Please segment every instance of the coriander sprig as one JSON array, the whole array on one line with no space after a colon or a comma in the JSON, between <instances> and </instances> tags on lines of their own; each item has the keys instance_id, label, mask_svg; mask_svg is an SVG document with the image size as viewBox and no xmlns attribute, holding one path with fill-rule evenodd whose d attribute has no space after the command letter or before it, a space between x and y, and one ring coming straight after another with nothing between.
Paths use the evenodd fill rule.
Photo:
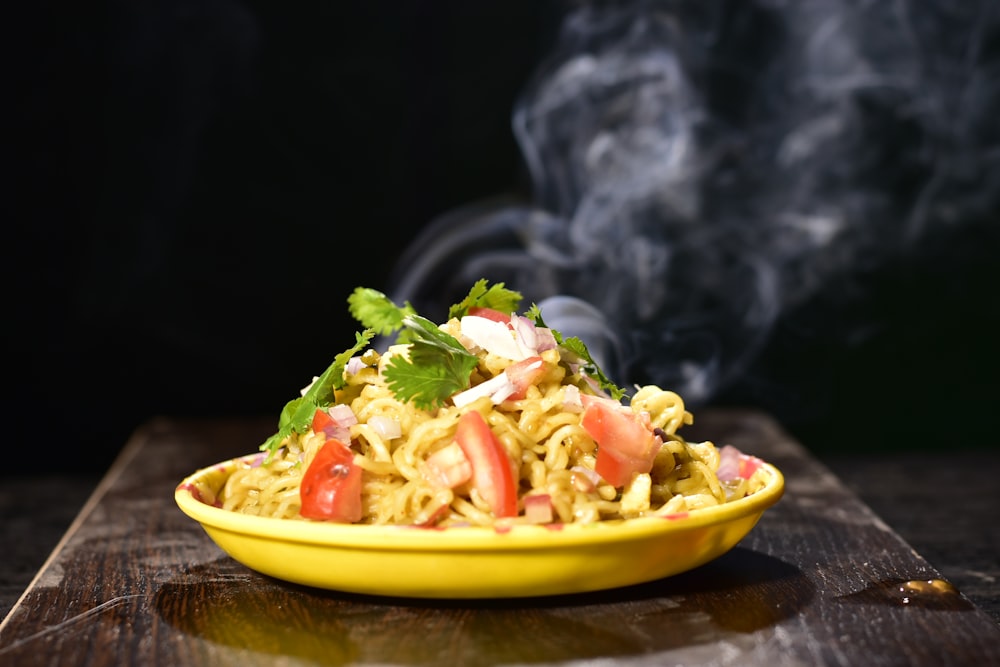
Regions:
<instances>
[{"instance_id":1,"label":"coriander sprig","mask_svg":"<svg viewBox=\"0 0 1000 667\"><path fill-rule=\"evenodd\" d=\"M480 279L472 287L468 295L460 302L450 307L449 318L460 318L468 313L472 308L479 307L490 308L497 311L509 314L517 311L523 298L521 293L506 288L504 283L500 282L490 286L485 279Z\"/></svg>"},{"instance_id":2,"label":"coriander sprig","mask_svg":"<svg viewBox=\"0 0 1000 667\"><path fill-rule=\"evenodd\" d=\"M363 351L376 334L375 329L368 328L361 332L357 332L355 345L347 350L337 355L331 365L320 376L316 378L302 396L288 401L283 408L279 417L278 431L267 439L259 448L263 451L268 451L268 461L281 446L283 440L294 432L302 434L308 431L317 408L328 406L335 402L335 390L345 386L344 373L348 361L355 355Z\"/></svg>"},{"instance_id":3,"label":"coriander sprig","mask_svg":"<svg viewBox=\"0 0 1000 667\"><path fill-rule=\"evenodd\" d=\"M388 296L383 293L371 288L358 287L348 296L349 313L366 328L374 329L377 334L385 336L391 335L401 329L403 317L416 314L412 306L407 302L402 306L397 306Z\"/></svg>"},{"instance_id":4,"label":"coriander sprig","mask_svg":"<svg viewBox=\"0 0 1000 667\"><path fill-rule=\"evenodd\" d=\"M584 372L591 376L597 381L599 386L616 399L622 399L626 393L625 389L620 387L607 376L593 358L583 340L576 336L564 337L559 331L550 328L557 343L564 351L575 357L581 362ZM548 328L542 318L540 308L533 303L526 316L538 326Z\"/></svg>"},{"instance_id":5,"label":"coriander sprig","mask_svg":"<svg viewBox=\"0 0 1000 667\"><path fill-rule=\"evenodd\" d=\"M278 430L261 445L260 449L268 452L268 461L292 433L304 434L309 430L316 409L329 406L336 401L336 390L346 386L344 375L347 364L353 356L360 354L377 335L386 336L396 335L396 343L407 343L406 352L391 353L382 371L387 384L399 400L413 402L416 407L429 410L441 406L454 394L467 388L478 361L458 340L427 319L417 314L409 302L399 306L381 291L358 286L348 297L349 311L365 328L357 334L354 346L336 356L333 362L302 396L286 403L281 412ZM449 309L449 319L462 317L479 306L510 314L516 313L523 298L521 293L506 288L503 282L490 285L484 278L474 284L465 298ZM564 356L573 360L605 390L618 400L626 393L606 376L592 357L583 341L577 337L563 337L557 330L551 330ZM538 326L545 327L539 307L534 303L525 315Z\"/></svg>"},{"instance_id":6,"label":"coriander sprig","mask_svg":"<svg viewBox=\"0 0 1000 667\"><path fill-rule=\"evenodd\" d=\"M442 404L451 396L469 386L471 375L478 362L476 355L469 353L459 341L423 317L412 315L403 318L403 325L410 334L407 354L392 356L384 370L387 384L399 400L412 402L420 409L432 409Z\"/></svg>"}]
</instances>

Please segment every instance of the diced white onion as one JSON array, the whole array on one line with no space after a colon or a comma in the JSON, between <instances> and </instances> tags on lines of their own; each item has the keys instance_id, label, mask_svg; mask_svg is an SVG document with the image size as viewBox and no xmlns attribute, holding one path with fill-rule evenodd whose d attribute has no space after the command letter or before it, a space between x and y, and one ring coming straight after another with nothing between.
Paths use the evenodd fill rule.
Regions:
<instances>
[{"instance_id":1,"label":"diced white onion","mask_svg":"<svg viewBox=\"0 0 1000 667\"><path fill-rule=\"evenodd\" d=\"M371 417L367 420L367 424L372 427L375 432L384 439L389 440L401 437L401 425L397 419L383 415L376 415Z\"/></svg>"},{"instance_id":2,"label":"diced white onion","mask_svg":"<svg viewBox=\"0 0 1000 667\"><path fill-rule=\"evenodd\" d=\"M362 360L361 356L353 356L348 362L345 369L348 374L355 375L367 366Z\"/></svg>"},{"instance_id":3,"label":"diced white onion","mask_svg":"<svg viewBox=\"0 0 1000 667\"><path fill-rule=\"evenodd\" d=\"M454 395L452 398L453 403L458 407L462 407L470 403L483 396L490 396L494 404L499 404L513 393L515 389L505 373L501 373L496 376L469 389Z\"/></svg>"},{"instance_id":4,"label":"diced white onion","mask_svg":"<svg viewBox=\"0 0 1000 667\"><path fill-rule=\"evenodd\" d=\"M574 385L566 385L563 389L563 408L568 412L581 412L583 409L583 405L580 392L578 387Z\"/></svg>"},{"instance_id":5,"label":"diced white onion","mask_svg":"<svg viewBox=\"0 0 1000 667\"><path fill-rule=\"evenodd\" d=\"M486 351L501 357L515 361L519 361L531 356L535 356L537 352L531 349L526 349L513 334L509 325L485 318L476 316L466 316L461 319L462 334L478 346Z\"/></svg>"}]
</instances>

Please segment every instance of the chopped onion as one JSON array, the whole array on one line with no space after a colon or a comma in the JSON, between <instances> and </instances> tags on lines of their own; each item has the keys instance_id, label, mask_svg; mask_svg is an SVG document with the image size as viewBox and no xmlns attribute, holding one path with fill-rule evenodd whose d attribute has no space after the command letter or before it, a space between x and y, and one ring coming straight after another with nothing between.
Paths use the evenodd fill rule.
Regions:
<instances>
[{"instance_id":1,"label":"chopped onion","mask_svg":"<svg viewBox=\"0 0 1000 667\"><path fill-rule=\"evenodd\" d=\"M563 408L568 412L573 412L577 413L583 411L583 405L579 388L574 385L566 385L563 389Z\"/></svg>"},{"instance_id":2,"label":"chopped onion","mask_svg":"<svg viewBox=\"0 0 1000 667\"><path fill-rule=\"evenodd\" d=\"M470 480L472 476L472 466L460 445L453 441L453 442L428 457L419 467L423 477L433 485L449 489L454 488Z\"/></svg>"},{"instance_id":3,"label":"chopped onion","mask_svg":"<svg viewBox=\"0 0 1000 667\"><path fill-rule=\"evenodd\" d=\"M401 425L397 419L383 415L376 415L371 417L367 420L367 424L373 428L378 435L384 439L389 440L401 437Z\"/></svg>"},{"instance_id":4,"label":"chopped onion","mask_svg":"<svg viewBox=\"0 0 1000 667\"><path fill-rule=\"evenodd\" d=\"M547 350L554 349L558 346L554 335L551 329L543 327L536 327L535 332L537 340L537 344L536 348L539 353Z\"/></svg>"},{"instance_id":5,"label":"chopped onion","mask_svg":"<svg viewBox=\"0 0 1000 667\"><path fill-rule=\"evenodd\" d=\"M610 394L602 388L600 384L597 380L593 378L588 375L584 375L583 379L592 389L596 395L607 398L610 398Z\"/></svg>"},{"instance_id":6,"label":"chopped onion","mask_svg":"<svg viewBox=\"0 0 1000 667\"><path fill-rule=\"evenodd\" d=\"M357 355L350 358L345 369L348 374L355 375L366 367L366 364L362 361L362 357Z\"/></svg>"},{"instance_id":7,"label":"chopped onion","mask_svg":"<svg viewBox=\"0 0 1000 667\"><path fill-rule=\"evenodd\" d=\"M490 396L493 403L497 405L501 403L515 391L515 387L510 381L506 373L501 373L492 378L453 396L452 401L456 407L463 407L483 396Z\"/></svg>"},{"instance_id":8,"label":"chopped onion","mask_svg":"<svg viewBox=\"0 0 1000 667\"><path fill-rule=\"evenodd\" d=\"M569 470L573 473L572 480L579 490L586 492L593 491L603 479L595 470L582 466L572 466Z\"/></svg>"},{"instance_id":9,"label":"chopped onion","mask_svg":"<svg viewBox=\"0 0 1000 667\"><path fill-rule=\"evenodd\" d=\"M510 325L477 316L466 316L461 319L461 333L479 347L488 352L507 359L518 361L537 355L537 350L525 346L519 336L514 335Z\"/></svg>"},{"instance_id":10,"label":"chopped onion","mask_svg":"<svg viewBox=\"0 0 1000 667\"><path fill-rule=\"evenodd\" d=\"M322 429L328 439L333 439L345 444L349 444L351 440L350 431L348 427L334 424Z\"/></svg>"},{"instance_id":11,"label":"chopped onion","mask_svg":"<svg viewBox=\"0 0 1000 667\"><path fill-rule=\"evenodd\" d=\"M533 322L524 316L512 316L510 326L514 333L516 341L521 349L529 354L526 356L536 356L538 352L538 339L535 326Z\"/></svg>"},{"instance_id":12,"label":"chopped onion","mask_svg":"<svg viewBox=\"0 0 1000 667\"><path fill-rule=\"evenodd\" d=\"M345 404L338 404L329 407L327 410L333 420L343 426L350 426L358 423L357 417L349 405Z\"/></svg>"},{"instance_id":13,"label":"chopped onion","mask_svg":"<svg viewBox=\"0 0 1000 667\"><path fill-rule=\"evenodd\" d=\"M726 445L720 448L720 463L716 474L720 481L727 482L735 481L739 479L749 479L763 463L761 459L743 453L733 445Z\"/></svg>"},{"instance_id":14,"label":"chopped onion","mask_svg":"<svg viewBox=\"0 0 1000 667\"><path fill-rule=\"evenodd\" d=\"M525 519L528 523L537 524L544 524L551 523L554 517L552 504L550 495L546 494L536 494L524 496Z\"/></svg>"},{"instance_id":15,"label":"chopped onion","mask_svg":"<svg viewBox=\"0 0 1000 667\"><path fill-rule=\"evenodd\" d=\"M351 442L350 427L358 423L358 419L349 405L343 404L337 404L324 409L332 420L332 424L326 426L323 431L329 439L335 439L347 444Z\"/></svg>"}]
</instances>

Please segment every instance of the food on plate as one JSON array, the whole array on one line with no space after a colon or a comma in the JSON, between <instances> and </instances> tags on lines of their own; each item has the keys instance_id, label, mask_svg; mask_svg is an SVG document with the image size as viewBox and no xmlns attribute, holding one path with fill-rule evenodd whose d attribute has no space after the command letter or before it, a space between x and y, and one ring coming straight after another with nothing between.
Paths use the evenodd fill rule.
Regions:
<instances>
[{"instance_id":1,"label":"food on plate","mask_svg":"<svg viewBox=\"0 0 1000 667\"><path fill-rule=\"evenodd\" d=\"M447 321L438 325L373 289L357 287L347 300L351 312L364 328L355 335L355 343L282 410L278 431L261 445L261 454L243 459L214 500L225 509L252 515L298 520L442 527L467 525L568 524L652 516L674 517L748 496L766 484L766 472L760 460L728 445L718 448L711 442L688 442L677 431L693 419L678 394L649 384L627 391L606 378L581 340L548 328L537 305L520 314L521 294L482 280L473 285L468 296L450 309ZM376 340L394 341L377 350Z\"/></svg>"}]
</instances>

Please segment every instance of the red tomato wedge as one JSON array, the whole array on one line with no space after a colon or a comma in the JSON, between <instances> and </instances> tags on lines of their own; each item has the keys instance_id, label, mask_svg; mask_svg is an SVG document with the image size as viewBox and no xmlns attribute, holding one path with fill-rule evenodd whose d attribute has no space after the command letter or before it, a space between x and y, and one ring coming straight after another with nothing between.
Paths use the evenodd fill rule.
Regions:
<instances>
[{"instance_id":1,"label":"red tomato wedge","mask_svg":"<svg viewBox=\"0 0 1000 667\"><path fill-rule=\"evenodd\" d=\"M362 469L353 463L353 453L347 445L337 439L328 439L319 450L303 476L300 487L301 515L306 518L352 523L360 520L362 515L361 493L362 483Z\"/></svg>"},{"instance_id":2,"label":"red tomato wedge","mask_svg":"<svg viewBox=\"0 0 1000 667\"><path fill-rule=\"evenodd\" d=\"M336 424L333 419L327 411L322 409L317 409L314 414L311 424L312 430L316 433L324 432L328 429L334 428Z\"/></svg>"},{"instance_id":3,"label":"red tomato wedge","mask_svg":"<svg viewBox=\"0 0 1000 667\"><path fill-rule=\"evenodd\" d=\"M474 487L490 507L497 518L517 516L517 494L512 467L512 463L505 449L493 433L480 413L471 410L461 416L458 423L455 439L472 466L472 482Z\"/></svg>"},{"instance_id":4,"label":"red tomato wedge","mask_svg":"<svg viewBox=\"0 0 1000 667\"><path fill-rule=\"evenodd\" d=\"M537 383L540 378L547 370L545 361L539 355L508 365L504 371L508 379L514 387L514 391L508 396L508 400L520 400L524 398L529 387Z\"/></svg>"},{"instance_id":5,"label":"red tomato wedge","mask_svg":"<svg viewBox=\"0 0 1000 667\"><path fill-rule=\"evenodd\" d=\"M486 307L478 306L480 307L473 307L468 310L468 315L480 317L504 324L510 324L511 319L511 315Z\"/></svg>"},{"instance_id":6,"label":"red tomato wedge","mask_svg":"<svg viewBox=\"0 0 1000 667\"><path fill-rule=\"evenodd\" d=\"M587 396L584 400L585 409L581 417L581 425L598 444L597 458L594 470L606 481L616 487L621 487L628 483L634 473L648 473L652 468L653 461L662 444L662 440L649 427L648 420L628 408L609 399L596 399Z\"/></svg>"}]
</instances>

